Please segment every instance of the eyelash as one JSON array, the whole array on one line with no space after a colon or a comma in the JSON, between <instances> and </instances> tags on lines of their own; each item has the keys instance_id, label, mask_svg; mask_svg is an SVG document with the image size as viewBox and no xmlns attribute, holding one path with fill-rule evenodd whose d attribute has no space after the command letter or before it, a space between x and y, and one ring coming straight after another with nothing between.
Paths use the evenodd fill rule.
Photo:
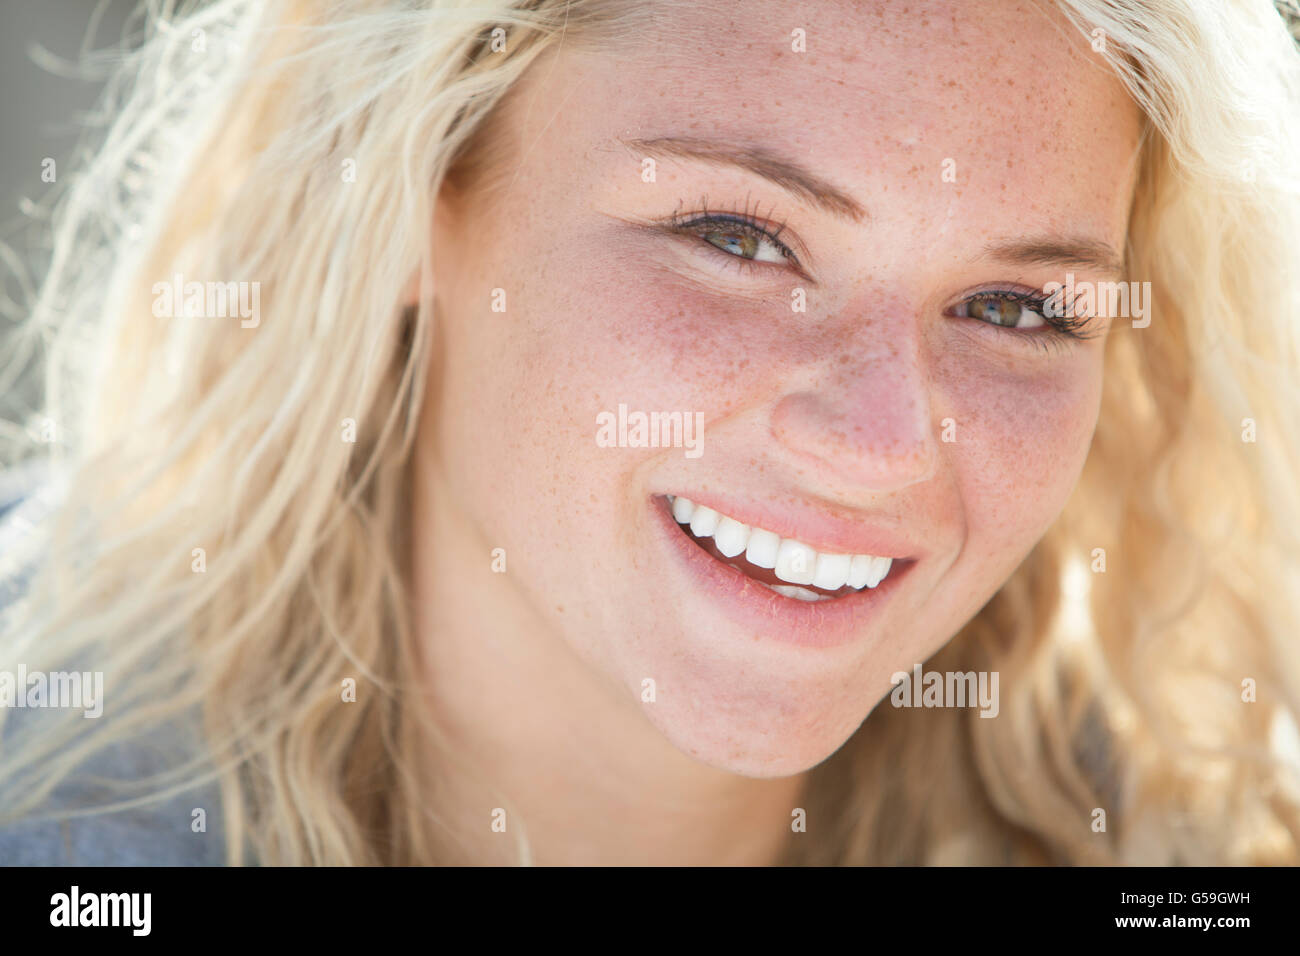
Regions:
<instances>
[{"instance_id":1,"label":"eyelash","mask_svg":"<svg viewBox=\"0 0 1300 956\"><path fill-rule=\"evenodd\" d=\"M1000 332L1007 332L1041 347L1061 343L1066 340L1082 341L1095 337L1099 330L1093 329L1090 317L1073 315L1075 298L1062 303L1064 315L1048 316L1044 310L1046 305L1055 295L1039 291L1027 292L1021 289L994 287L975 291L966 295L957 305L967 304L981 298L1002 298L1028 308L1042 319L1045 325L1035 329L1019 329L1009 328L969 316L955 316L973 319Z\"/></svg>"},{"instance_id":2,"label":"eyelash","mask_svg":"<svg viewBox=\"0 0 1300 956\"><path fill-rule=\"evenodd\" d=\"M676 210L664 225L674 234L694 236L703 240L710 251L727 260L729 265L746 270L754 270L778 265L729 253L703 239L703 235L712 230L703 227L725 227L739 232L756 240L769 242L802 273L802 266L791 248L778 238L785 227L784 220L774 229L767 228L757 216L757 205L751 212L748 197L743 208L727 210L709 210L706 198L702 197L698 208L687 213ZM1043 292L1027 292L1022 289L994 287L969 292L958 304L968 303L980 298L999 297L1029 308L1044 321L1045 325L1036 329L1018 330L964 315L1001 333L1010 333L1018 340L1046 349L1072 341L1082 341L1094 337L1098 332L1091 329L1091 319L1073 315L1073 300L1064 304L1064 316L1047 316L1043 310L1054 295Z\"/></svg>"}]
</instances>

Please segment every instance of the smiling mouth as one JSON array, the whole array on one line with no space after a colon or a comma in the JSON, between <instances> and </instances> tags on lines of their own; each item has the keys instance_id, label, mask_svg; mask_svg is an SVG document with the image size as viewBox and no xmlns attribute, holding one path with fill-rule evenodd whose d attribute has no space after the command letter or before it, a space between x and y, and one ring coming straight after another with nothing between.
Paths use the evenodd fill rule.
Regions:
<instances>
[{"instance_id":1,"label":"smiling mouth","mask_svg":"<svg viewBox=\"0 0 1300 956\"><path fill-rule=\"evenodd\" d=\"M889 575L896 563L893 558L859 554L845 554L820 552L798 540L782 537L768 530L751 526L680 496L666 495L666 499L679 528L700 547L716 559L784 597L810 602L836 600L878 587Z\"/></svg>"}]
</instances>

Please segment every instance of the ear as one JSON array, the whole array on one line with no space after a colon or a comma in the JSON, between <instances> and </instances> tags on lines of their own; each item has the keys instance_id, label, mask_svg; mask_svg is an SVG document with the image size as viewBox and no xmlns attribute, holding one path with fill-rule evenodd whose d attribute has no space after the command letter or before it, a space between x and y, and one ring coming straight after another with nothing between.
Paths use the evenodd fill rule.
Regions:
<instances>
[{"instance_id":1,"label":"ear","mask_svg":"<svg viewBox=\"0 0 1300 956\"><path fill-rule=\"evenodd\" d=\"M407 282L402 295L402 307L409 310L418 304L419 294L419 285L420 277L418 267L411 275Z\"/></svg>"},{"instance_id":2,"label":"ear","mask_svg":"<svg viewBox=\"0 0 1300 956\"><path fill-rule=\"evenodd\" d=\"M453 247L448 244L449 230L454 230L457 205L455 201L455 189L444 180L435 201L433 216L429 226L431 232L430 239L435 263L442 260ZM402 295L403 308L412 308L418 305L420 294L420 270L418 265L408 279Z\"/></svg>"}]
</instances>

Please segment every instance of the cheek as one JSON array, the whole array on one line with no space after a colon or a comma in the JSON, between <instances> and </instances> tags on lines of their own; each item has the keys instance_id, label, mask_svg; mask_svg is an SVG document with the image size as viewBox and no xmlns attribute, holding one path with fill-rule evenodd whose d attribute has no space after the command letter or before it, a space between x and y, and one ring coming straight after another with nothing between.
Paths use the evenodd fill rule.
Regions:
<instances>
[{"instance_id":1,"label":"cheek","mask_svg":"<svg viewBox=\"0 0 1300 956\"><path fill-rule=\"evenodd\" d=\"M505 242L478 238L476 248L495 251L466 264L443 289L446 319L443 335L437 430L440 458L456 465L449 475L477 523L492 539L526 540L528 553L554 552L557 539L610 554L608 537L620 528L627 496L645 491L635 473L680 450L602 447L597 443L598 415L626 405L628 411L703 413L706 447L709 425L744 404L735 373L760 366L734 336L753 316L733 302L724 305L657 273L643 258L617 247L532 228L520 228ZM493 311L493 293L503 289L505 311Z\"/></svg>"},{"instance_id":2,"label":"cheek","mask_svg":"<svg viewBox=\"0 0 1300 956\"><path fill-rule=\"evenodd\" d=\"M516 415L526 419L547 416L536 426L552 435L567 431L580 458L598 450L594 443L597 414L627 404L629 411L703 412L707 426L752 404L765 375L775 384L781 368L798 360L791 352L792 331L778 305L710 294L668 270L604 247L552 258L546 274L534 274L521 285L506 331L496 333L492 350L517 384ZM636 459L638 451L625 448L619 460Z\"/></svg>"},{"instance_id":3,"label":"cheek","mask_svg":"<svg viewBox=\"0 0 1300 956\"><path fill-rule=\"evenodd\" d=\"M1007 366L972 363L947 374L947 400L955 411L956 442L944 445L961 495L968 528L968 546L986 555L1002 554L1011 568L1019 562L1058 516L1076 482L1088 451L1096 421L1101 386L1101 355L1099 343L1087 343L1059 356L1026 358L1024 368L1033 370L1010 374Z\"/></svg>"}]
</instances>

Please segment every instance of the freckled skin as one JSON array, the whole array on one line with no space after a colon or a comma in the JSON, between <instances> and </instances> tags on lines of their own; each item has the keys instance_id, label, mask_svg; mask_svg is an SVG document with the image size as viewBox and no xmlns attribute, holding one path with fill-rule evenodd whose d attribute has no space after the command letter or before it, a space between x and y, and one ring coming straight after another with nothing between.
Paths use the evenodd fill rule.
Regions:
<instances>
[{"instance_id":1,"label":"freckled skin","mask_svg":"<svg viewBox=\"0 0 1300 956\"><path fill-rule=\"evenodd\" d=\"M889 676L933 655L996 591L1059 514L1082 466L1098 414L1104 337L1042 349L945 311L980 286L1041 288L1064 268L971 263L986 241L1060 230L1124 245L1139 113L1081 38L1034 3L997 1L958 21L947 4L745 4L709 1L669 14L618 56L573 46L537 61L502 116L519 148L490 208L479 198L444 195L436 231L439 321L436 362L417 445L416 607L432 685L448 725L557 833L566 813L645 805L707 791L715 819L730 795L751 814L786 820L802 773L835 752L889 689ZM796 501L843 517L888 520L930 551L861 639L819 652L761 639L685 578L652 529L650 495L713 489L775 506ZM848 223L738 170L659 159L655 183L641 181L641 160L610 139L704 134L769 145L842 188L869 210L870 222ZM633 227L630 222L692 211L702 195L714 207L767 211L807 248L811 282L779 263L745 273L704 242ZM598 448L595 417L623 403L633 410L703 412L704 456L691 461L678 449ZM565 762L582 752L583 785L566 778ZM590 783L592 774L624 781L616 797ZM790 29L806 29L808 52L790 53ZM790 289L807 289L807 313L791 313ZM491 573L492 548L507 550L508 572ZM507 312L490 311L494 288L507 290ZM656 681L656 702L641 703L643 679ZM940 179L946 158L955 160L956 183ZM956 442L941 441L944 419L954 422Z\"/></svg>"}]
</instances>

